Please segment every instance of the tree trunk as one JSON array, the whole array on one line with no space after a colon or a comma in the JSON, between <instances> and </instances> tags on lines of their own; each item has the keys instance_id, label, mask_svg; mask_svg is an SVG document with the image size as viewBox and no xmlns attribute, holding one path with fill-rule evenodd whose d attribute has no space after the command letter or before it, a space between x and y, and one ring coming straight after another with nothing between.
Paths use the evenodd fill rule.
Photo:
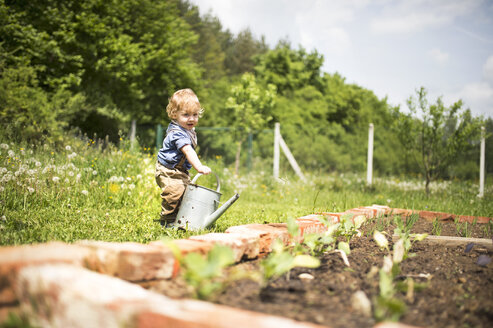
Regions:
<instances>
[{"instance_id":1,"label":"tree trunk","mask_svg":"<svg viewBox=\"0 0 493 328\"><path fill-rule=\"evenodd\" d=\"M429 185L431 181L431 177L429 173L430 172L426 172L426 181L425 186L426 194L428 197L429 193Z\"/></svg>"}]
</instances>

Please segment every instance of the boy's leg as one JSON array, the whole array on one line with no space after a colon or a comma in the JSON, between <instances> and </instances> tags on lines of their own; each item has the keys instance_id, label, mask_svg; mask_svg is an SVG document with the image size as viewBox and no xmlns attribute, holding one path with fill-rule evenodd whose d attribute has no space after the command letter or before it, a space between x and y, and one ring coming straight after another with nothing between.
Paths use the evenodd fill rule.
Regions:
<instances>
[{"instance_id":1,"label":"boy's leg","mask_svg":"<svg viewBox=\"0 0 493 328\"><path fill-rule=\"evenodd\" d=\"M155 179L161 190L162 206L160 215L162 221L174 221L172 216L177 210L186 187L189 184L190 180L188 175L182 171L169 169L158 163L157 162Z\"/></svg>"}]
</instances>

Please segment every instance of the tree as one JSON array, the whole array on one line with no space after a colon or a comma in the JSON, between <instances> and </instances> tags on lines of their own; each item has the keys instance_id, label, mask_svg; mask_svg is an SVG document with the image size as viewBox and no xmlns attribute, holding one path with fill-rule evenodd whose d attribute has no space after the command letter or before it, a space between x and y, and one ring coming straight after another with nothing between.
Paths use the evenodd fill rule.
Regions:
<instances>
[{"instance_id":1,"label":"tree","mask_svg":"<svg viewBox=\"0 0 493 328\"><path fill-rule=\"evenodd\" d=\"M248 134L265 127L272 118L270 114L275 102L276 91L275 86L271 85L263 86L258 84L253 74L249 73L245 73L238 84L234 85L231 90L231 94L226 103L226 109L231 111L233 121L230 125L236 128L236 135L237 149L235 163L235 173L238 175L241 150L243 142L247 139Z\"/></svg>"},{"instance_id":2,"label":"tree","mask_svg":"<svg viewBox=\"0 0 493 328\"><path fill-rule=\"evenodd\" d=\"M259 78L267 83L271 83L275 85L279 94L287 97L296 91L308 85L313 86L323 92L323 81L321 75L321 68L323 64L323 57L315 49L312 53L308 53L302 48L293 51L288 45L280 43L275 49L257 57L256 60L255 73Z\"/></svg>"},{"instance_id":3,"label":"tree","mask_svg":"<svg viewBox=\"0 0 493 328\"><path fill-rule=\"evenodd\" d=\"M422 87L417 91L417 98L411 96L407 102L409 113L400 112L398 108L395 109L396 119L396 132L403 146L407 148L420 166L426 180L425 188L428 195L430 182L436 179L445 173L449 166L466 149L470 142L477 139L479 135L481 122L480 118L472 118L469 109L463 111L461 99L448 108L444 106L441 97L437 99L436 103L429 105L426 98L427 94L426 90Z\"/></svg>"}]
</instances>

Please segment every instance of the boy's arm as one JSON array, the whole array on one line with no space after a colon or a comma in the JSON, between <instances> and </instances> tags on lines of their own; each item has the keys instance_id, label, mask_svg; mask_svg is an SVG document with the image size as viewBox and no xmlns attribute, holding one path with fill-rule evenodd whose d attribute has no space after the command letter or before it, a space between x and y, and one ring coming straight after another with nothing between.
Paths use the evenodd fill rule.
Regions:
<instances>
[{"instance_id":1,"label":"boy's arm","mask_svg":"<svg viewBox=\"0 0 493 328\"><path fill-rule=\"evenodd\" d=\"M186 145L179 149L183 152L187 159L190 164L200 173L206 175L210 173L211 173L211 169L209 167L202 165L195 151L192 147L191 145Z\"/></svg>"}]
</instances>

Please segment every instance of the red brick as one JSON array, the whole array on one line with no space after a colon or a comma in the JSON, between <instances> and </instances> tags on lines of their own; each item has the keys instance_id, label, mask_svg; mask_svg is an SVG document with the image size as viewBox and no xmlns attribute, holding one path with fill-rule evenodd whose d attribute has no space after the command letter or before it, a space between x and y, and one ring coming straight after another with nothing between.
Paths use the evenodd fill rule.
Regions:
<instances>
[{"instance_id":1,"label":"red brick","mask_svg":"<svg viewBox=\"0 0 493 328\"><path fill-rule=\"evenodd\" d=\"M324 232L327 231L327 226L321 222L317 220L317 221L310 219L299 218L295 220L298 225L301 237L305 235L306 234L314 233L318 233L319 234Z\"/></svg>"},{"instance_id":2,"label":"red brick","mask_svg":"<svg viewBox=\"0 0 493 328\"><path fill-rule=\"evenodd\" d=\"M169 327L182 328L227 328L231 327L240 328L248 328L252 327L261 328L270 328L274 327L291 328L322 328L322 326L261 313L232 308L227 306L193 300L175 301L178 307L170 308L166 308L162 307L153 309L153 311L145 312L140 313L137 319L137 328Z\"/></svg>"},{"instance_id":3,"label":"red brick","mask_svg":"<svg viewBox=\"0 0 493 328\"><path fill-rule=\"evenodd\" d=\"M169 248L161 246L148 244L142 244L130 242L122 243L116 243L97 241L82 241L77 244L88 248L90 252L85 264L89 269L126 280L131 281L142 281L158 279L168 279L173 276L175 264L175 259L172 252Z\"/></svg>"},{"instance_id":4,"label":"red brick","mask_svg":"<svg viewBox=\"0 0 493 328\"><path fill-rule=\"evenodd\" d=\"M248 234L260 237L259 238L259 255L263 253L270 253L272 249L271 247L274 240L278 239L282 241L286 245L290 243L290 236L288 232L286 223L274 223L270 224L251 224L231 227L226 230L227 233L233 233Z\"/></svg>"},{"instance_id":5,"label":"red brick","mask_svg":"<svg viewBox=\"0 0 493 328\"><path fill-rule=\"evenodd\" d=\"M394 208L392 208L390 212L390 215L394 215L409 216L413 214L414 213L418 213L418 211L406 209Z\"/></svg>"},{"instance_id":6,"label":"red brick","mask_svg":"<svg viewBox=\"0 0 493 328\"><path fill-rule=\"evenodd\" d=\"M344 212L343 215L352 215L354 218L354 216L363 215L368 218L371 218L373 215L373 210L364 209L360 208L354 208Z\"/></svg>"},{"instance_id":7,"label":"red brick","mask_svg":"<svg viewBox=\"0 0 493 328\"><path fill-rule=\"evenodd\" d=\"M188 239L197 240L211 243L224 245L230 247L233 251L235 259L235 262L239 262L244 256L250 259L256 258L259 253L259 237L252 235L244 235L244 234L228 232L229 233L211 233L203 235L193 236Z\"/></svg>"},{"instance_id":8,"label":"red brick","mask_svg":"<svg viewBox=\"0 0 493 328\"><path fill-rule=\"evenodd\" d=\"M460 215L459 217L458 215L459 221L460 222L466 222L473 223L475 219L477 223L487 223L492 220L492 218L486 217L472 216Z\"/></svg>"},{"instance_id":9,"label":"red brick","mask_svg":"<svg viewBox=\"0 0 493 328\"><path fill-rule=\"evenodd\" d=\"M426 220L433 220L437 218L442 221L449 220L454 220L455 216L454 214L446 213L442 212L428 211L419 211L419 217Z\"/></svg>"},{"instance_id":10,"label":"red brick","mask_svg":"<svg viewBox=\"0 0 493 328\"><path fill-rule=\"evenodd\" d=\"M15 289L21 304L22 312L29 316L31 323L36 326L49 327L103 327L107 328L120 327L137 327L141 328L164 327L186 328L199 327L215 328L238 327L254 327L265 328L270 327L297 328L321 328L321 326L270 315L248 311L196 300L175 300L123 280L67 265L48 265L23 268L19 274L19 281Z\"/></svg>"},{"instance_id":11,"label":"red brick","mask_svg":"<svg viewBox=\"0 0 493 328\"><path fill-rule=\"evenodd\" d=\"M324 216L330 223L339 223L343 214L343 213L324 212L319 212L321 213L316 213L316 214Z\"/></svg>"},{"instance_id":12,"label":"red brick","mask_svg":"<svg viewBox=\"0 0 493 328\"><path fill-rule=\"evenodd\" d=\"M0 304L11 304L15 302L16 298L12 289L16 282L19 270L26 266L47 263L65 263L79 266L83 266L88 255L88 250L83 247L59 242L49 242L51 243L18 246L6 247L0 247Z\"/></svg>"},{"instance_id":13,"label":"red brick","mask_svg":"<svg viewBox=\"0 0 493 328\"><path fill-rule=\"evenodd\" d=\"M368 219L369 218L373 218L378 216L379 211L375 208L366 206L364 206L357 208L366 211Z\"/></svg>"},{"instance_id":14,"label":"red brick","mask_svg":"<svg viewBox=\"0 0 493 328\"><path fill-rule=\"evenodd\" d=\"M392 210L389 206L373 204L371 207L383 211L383 213L382 215L388 215L391 211ZM378 214L379 215L380 217L380 214Z\"/></svg>"}]
</instances>

